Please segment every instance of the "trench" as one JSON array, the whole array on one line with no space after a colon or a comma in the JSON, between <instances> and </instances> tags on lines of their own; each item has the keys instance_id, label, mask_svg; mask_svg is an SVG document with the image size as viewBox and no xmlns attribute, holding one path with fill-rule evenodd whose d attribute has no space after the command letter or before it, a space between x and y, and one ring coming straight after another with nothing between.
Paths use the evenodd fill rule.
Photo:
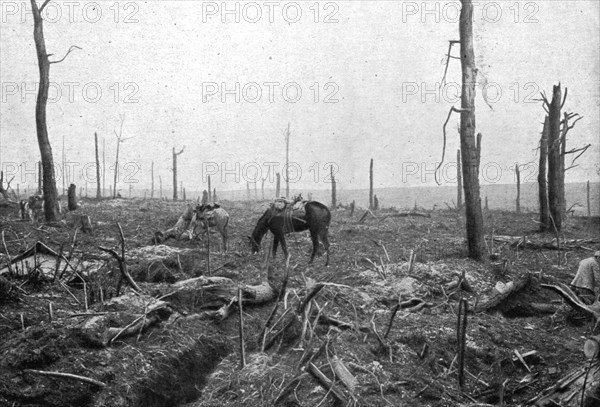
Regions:
<instances>
[{"instance_id":1,"label":"trench","mask_svg":"<svg viewBox=\"0 0 600 407\"><path fill-rule=\"evenodd\" d=\"M193 346L163 360L155 367L155 371L147 378L142 380L137 387L135 399L130 405L138 407L153 407L176 406L198 400L202 395L202 390L206 384L208 377L222 360L234 350L226 340L217 340L204 337L195 342Z\"/></svg>"}]
</instances>

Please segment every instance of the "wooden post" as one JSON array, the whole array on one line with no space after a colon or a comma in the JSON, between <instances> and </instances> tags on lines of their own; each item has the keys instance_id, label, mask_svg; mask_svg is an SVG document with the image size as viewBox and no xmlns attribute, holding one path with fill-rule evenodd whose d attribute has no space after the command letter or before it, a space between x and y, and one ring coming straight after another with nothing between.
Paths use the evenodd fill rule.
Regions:
<instances>
[{"instance_id":1,"label":"wooden post","mask_svg":"<svg viewBox=\"0 0 600 407\"><path fill-rule=\"evenodd\" d=\"M97 199L101 199L102 195L101 190L100 169L99 152L98 141L98 137L96 132L94 133L95 147L96 169L96 183L97 187L96 196Z\"/></svg>"},{"instance_id":2,"label":"wooden post","mask_svg":"<svg viewBox=\"0 0 600 407\"><path fill-rule=\"evenodd\" d=\"M520 174L519 165L515 163L515 168L517 187L516 207L516 212L519 213L521 212L520 203L520 183L521 179L520 178Z\"/></svg>"},{"instance_id":3,"label":"wooden post","mask_svg":"<svg viewBox=\"0 0 600 407\"><path fill-rule=\"evenodd\" d=\"M460 149L458 149L457 152L457 204L457 208L461 208L463 206L462 195L463 190L462 179L461 153Z\"/></svg>"},{"instance_id":4,"label":"wooden post","mask_svg":"<svg viewBox=\"0 0 600 407\"><path fill-rule=\"evenodd\" d=\"M370 182L369 187L369 209L373 210L373 164L373 160L371 157L370 163L369 178Z\"/></svg>"}]
</instances>

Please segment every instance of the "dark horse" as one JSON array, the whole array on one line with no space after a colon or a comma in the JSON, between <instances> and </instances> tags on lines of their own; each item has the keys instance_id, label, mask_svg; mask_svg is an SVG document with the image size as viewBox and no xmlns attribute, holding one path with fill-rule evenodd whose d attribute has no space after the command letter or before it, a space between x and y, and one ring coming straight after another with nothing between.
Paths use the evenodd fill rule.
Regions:
<instances>
[{"instance_id":1,"label":"dark horse","mask_svg":"<svg viewBox=\"0 0 600 407\"><path fill-rule=\"evenodd\" d=\"M277 212L271 208L267 209L258 221L249 239L252 252L257 254L262 237L270 230L274 235L272 252L274 257L275 256L279 242L287 260L288 256L288 250L285 238L285 233L304 231L308 229L310 233L313 246L310 263L312 263L317 253L319 245L319 238L323 243L327 253L326 266L329 262L329 248L328 231L331 219L331 214L328 208L324 205L315 201L308 201L305 206L305 216L301 219L291 215L289 210ZM292 228L288 227L291 223Z\"/></svg>"}]
</instances>

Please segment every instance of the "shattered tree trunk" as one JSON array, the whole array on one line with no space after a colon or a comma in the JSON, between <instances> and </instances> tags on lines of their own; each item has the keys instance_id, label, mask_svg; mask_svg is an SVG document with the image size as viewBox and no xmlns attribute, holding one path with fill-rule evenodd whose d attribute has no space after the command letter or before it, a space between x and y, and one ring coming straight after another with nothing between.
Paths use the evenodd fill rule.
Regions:
<instances>
[{"instance_id":1,"label":"shattered tree trunk","mask_svg":"<svg viewBox=\"0 0 600 407\"><path fill-rule=\"evenodd\" d=\"M177 201L178 199L178 195L177 174L177 159L178 155L182 154L184 150L185 147L181 149L180 153L176 153L174 146L172 149L173 173L173 201Z\"/></svg>"},{"instance_id":2,"label":"shattered tree trunk","mask_svg":"<svg viewBox=\"0 0 600 407\"><path fill-rule=\"evenodd\" d=\"M521 212L520 203L521 183L520 173L519 166L518 164L515 164L515 168L517 188L516 207L516 212L519 213Z\"/></svg>"},{"instance_id":3,"label":"shattered tree trunk","mask_svg":"<svg viewBox=\"0 0 600 407\"><path fill-rule=\"evenodd\" d=\"M40 77L39 88L36 103L36 132L41 156L43 171L43 185L44 209L46 221L55 221L57 218L57 193L55 179L53 156L48 134L46 116L46 108L48 99L50 63L46 48L43 27L42 9L47 3L46 1L40 9L35 0L31 0L32 12L34 20L34 39L37 53L39 73Z\"/></svg>"},{"instance_id":4,"label":"shattered tree trunk","mask_svg":"<svg viewBox=\"0 0 600 407\"><path fill-rule=\"evenodd\" d=\"M280 197L280 173L276 173L276 191L275 196L276 198Z\"/></svg>"},{"instance_id":5,"label":"shattered tree trunk","mask_svg":"<svg viewBox=\"0 0 600 407\"><path fill-rule=\"evenodd\" d=\"M561 104L562 94L560 84L553 87L553 94L549 109L548 153L548 195L549 209L552 227L561 232L562 224L562 219L565 205L564 198L564 171L561 171L561 152L560 133L561 111Z\"/></svg>"},{"instance_id":6,"label":"shattered tree trunk","mask_svg":"<svg viewBox=\"0 0 600 407\"><path fill-rule=\"evenodd\" d=\"M96 170L96 178L97 188L96 197L97 199L101 199L102 195L101 191L100 170L99 154L98 139L97 133L95 132L94 134L95 146Z\"/></svg>"},{"instance_id":7,"label":"shattered tree trunk","mask_svg":"<svg viewBox=\"0 0 600 407\"><path fill-rule=\"evenodd\" d=\"M475 94L477 73L473 45L473 5L471 0L461 0L462 4L459 27L460 34L462 77L462 86L460 132L462 159L462 166L466 211L466 227L469 257L478 260L483 259L485 249L484 242L483 219L481 207L480 188L478 176L479 172L481 145L481 132L475 137L476 122L475 117Z\"/></svg>"},{"instance_id":8,"label":"shattered tree trunk","mask_svg":"<svg viewBox=\"0 0 600 407\"><path fill-rule=\"evenodd\" d=\"M103 137L103 153L102 172L102 194L105 193L105 184L106 168L105 163L106 165L105 154L106 148L105 144L105 140Z\"/></svg>"},{"instance_id":9,"label":"shattered tree trunk","mask_svg":"<svg viewBox=\"0 0 600 407\"><path fill-rule=\"evenodd\" d=\"M288 121L288 125L287 130L285 135L286 145L286 160L285 171L286 193L286 198L290 198L289 183L289 154L290 132L290 124Z\"/></svg>"},{"instance_id":10,"label":"shattered tree trunk","mask_svg":"<svg viewBox=\"0 0 600 407\"><path fill-rule=\"evenodd\" d=\"M547 115L544 120L543 130L540 141L540 154L538 172L538 194L539 198L540 224L540 230L544 231L550 229L550 224L547 182L547 170L548 142L549 120Z\"/></svg>"},{"instance_id":11,"label":"shattered tree trunk","mask_svg":"<svg viewBox=\"0 0 600 407\"><path fill-rule=\"evenodd\" d=\"M76 194L76 185L71 183L68 189L68 209L69 211L73 211L77 209Z\"/></svg>"},{"instance_id":12,"label":"shattered tree trunk","mask_svg":"<svg viewBox=\"0 0 600 407\"><path fill-rule=\"evenodd\" d=\"M211 186L211 178L209 174L207 179L208 183L208 200L209 202L213 202L214 199L212 195Z\"/></svg>"},{"instance_id":13,"label":"shattered tree trunk","mask_svg":"<svg viewBox=\"0 0 600 407\"><path fill-rule=\"evenodd\" d=\"M369 188L369 209L373 210L373 163L373 159L370 160L369 181L370 179Z\"/></svg>"},{"instance_id":14,"label":"shattered tree trunk","mask_svg":"<svg viewBox=\"0 0 600 407\"><path fill-rule=\"evenodd\" d=\"M463 206L462 191L463 190L462 177L461 155L460 149L458 149L457 152L457 204L457 208L461 208Z\"/></svg>"}]
</instances>

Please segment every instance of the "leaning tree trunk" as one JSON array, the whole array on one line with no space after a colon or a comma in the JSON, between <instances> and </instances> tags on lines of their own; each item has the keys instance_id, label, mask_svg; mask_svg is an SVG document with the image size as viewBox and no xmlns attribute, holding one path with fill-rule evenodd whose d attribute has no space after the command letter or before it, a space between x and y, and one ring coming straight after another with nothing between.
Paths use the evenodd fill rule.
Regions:
<instances>
[{"instance_id":1,"label":"leaning tree trunk","mask_svg":"<svg viewBox=\"0 0 600 407\"><path fill-rule=\"evenodd\" d=\"M462 80L461 112L460 131L462 159L462 166L466 212L466 227L469 257L479 260L484 257L484 240L483 219L481 207L480 190L478 175L480 163L481 143L481 132L475 137L476 122L475 117L475 92L477 71L475 65L475 59L473 45L473 6L471 0L462 0L459 28L460 33Z\"/></svg>"},{"instance_id":2,"label":"leaning tree trunk","mask_svg":"<svg viewBox=\"0 0 600 407\"><path fill-rule=\"evenodd\" d=\"M96 198L100 200L102 196L101 191L100 169L99 153L98 142L98 137L96 131L94 135L95 137L95 147L96 169L96 175L97 187Z\"/></svg>"},{"instance_id":3,"label":"leaning tree trunk","mask_svg":"<svg viewBox=\"0 0 600 407\"><path fill-rule=\"evenodd\" d=\"M34 19L34 39L36 48L40 78L39 88L36 103L36 130L41 157L43 170L43 191L45 210L45 217L46 221L55 221L57 217L57 188L56 190L53 156L47 129L46 112L47 101L48 99L50 63L46 49L43 28L43 20L41 15L41 11L35 0L31 0L32 12Z\"/></svg>"},{"instance_id":4,"label":"leaning tree trunk","mask_svg":"<svg viewBox=\"0 0 600 407\"><path fill-rule=\"evenodd\" d=\"M564 203L564 172L561 172L561 153L560 136L561 104L562 94L560 84L553 87L553 94L549 109L548 155L548 197L551 220L552 225L557 231L561 231Z\"/></svg>"},{"instance_id":5,"label":"leaning tree trunk","mask_svg":"<svg viewBox=\"0 0 600 407\"><path fill-rule=\"evenodd\" d=\"M540 154L538 172L538 190L540 213L540 230L542 231L549 230L550 225L547 181L546 174L547 170L548 152L548 143L549 121L548 116L546 116L540 141Z\"/></svg>"}]
</instances>

